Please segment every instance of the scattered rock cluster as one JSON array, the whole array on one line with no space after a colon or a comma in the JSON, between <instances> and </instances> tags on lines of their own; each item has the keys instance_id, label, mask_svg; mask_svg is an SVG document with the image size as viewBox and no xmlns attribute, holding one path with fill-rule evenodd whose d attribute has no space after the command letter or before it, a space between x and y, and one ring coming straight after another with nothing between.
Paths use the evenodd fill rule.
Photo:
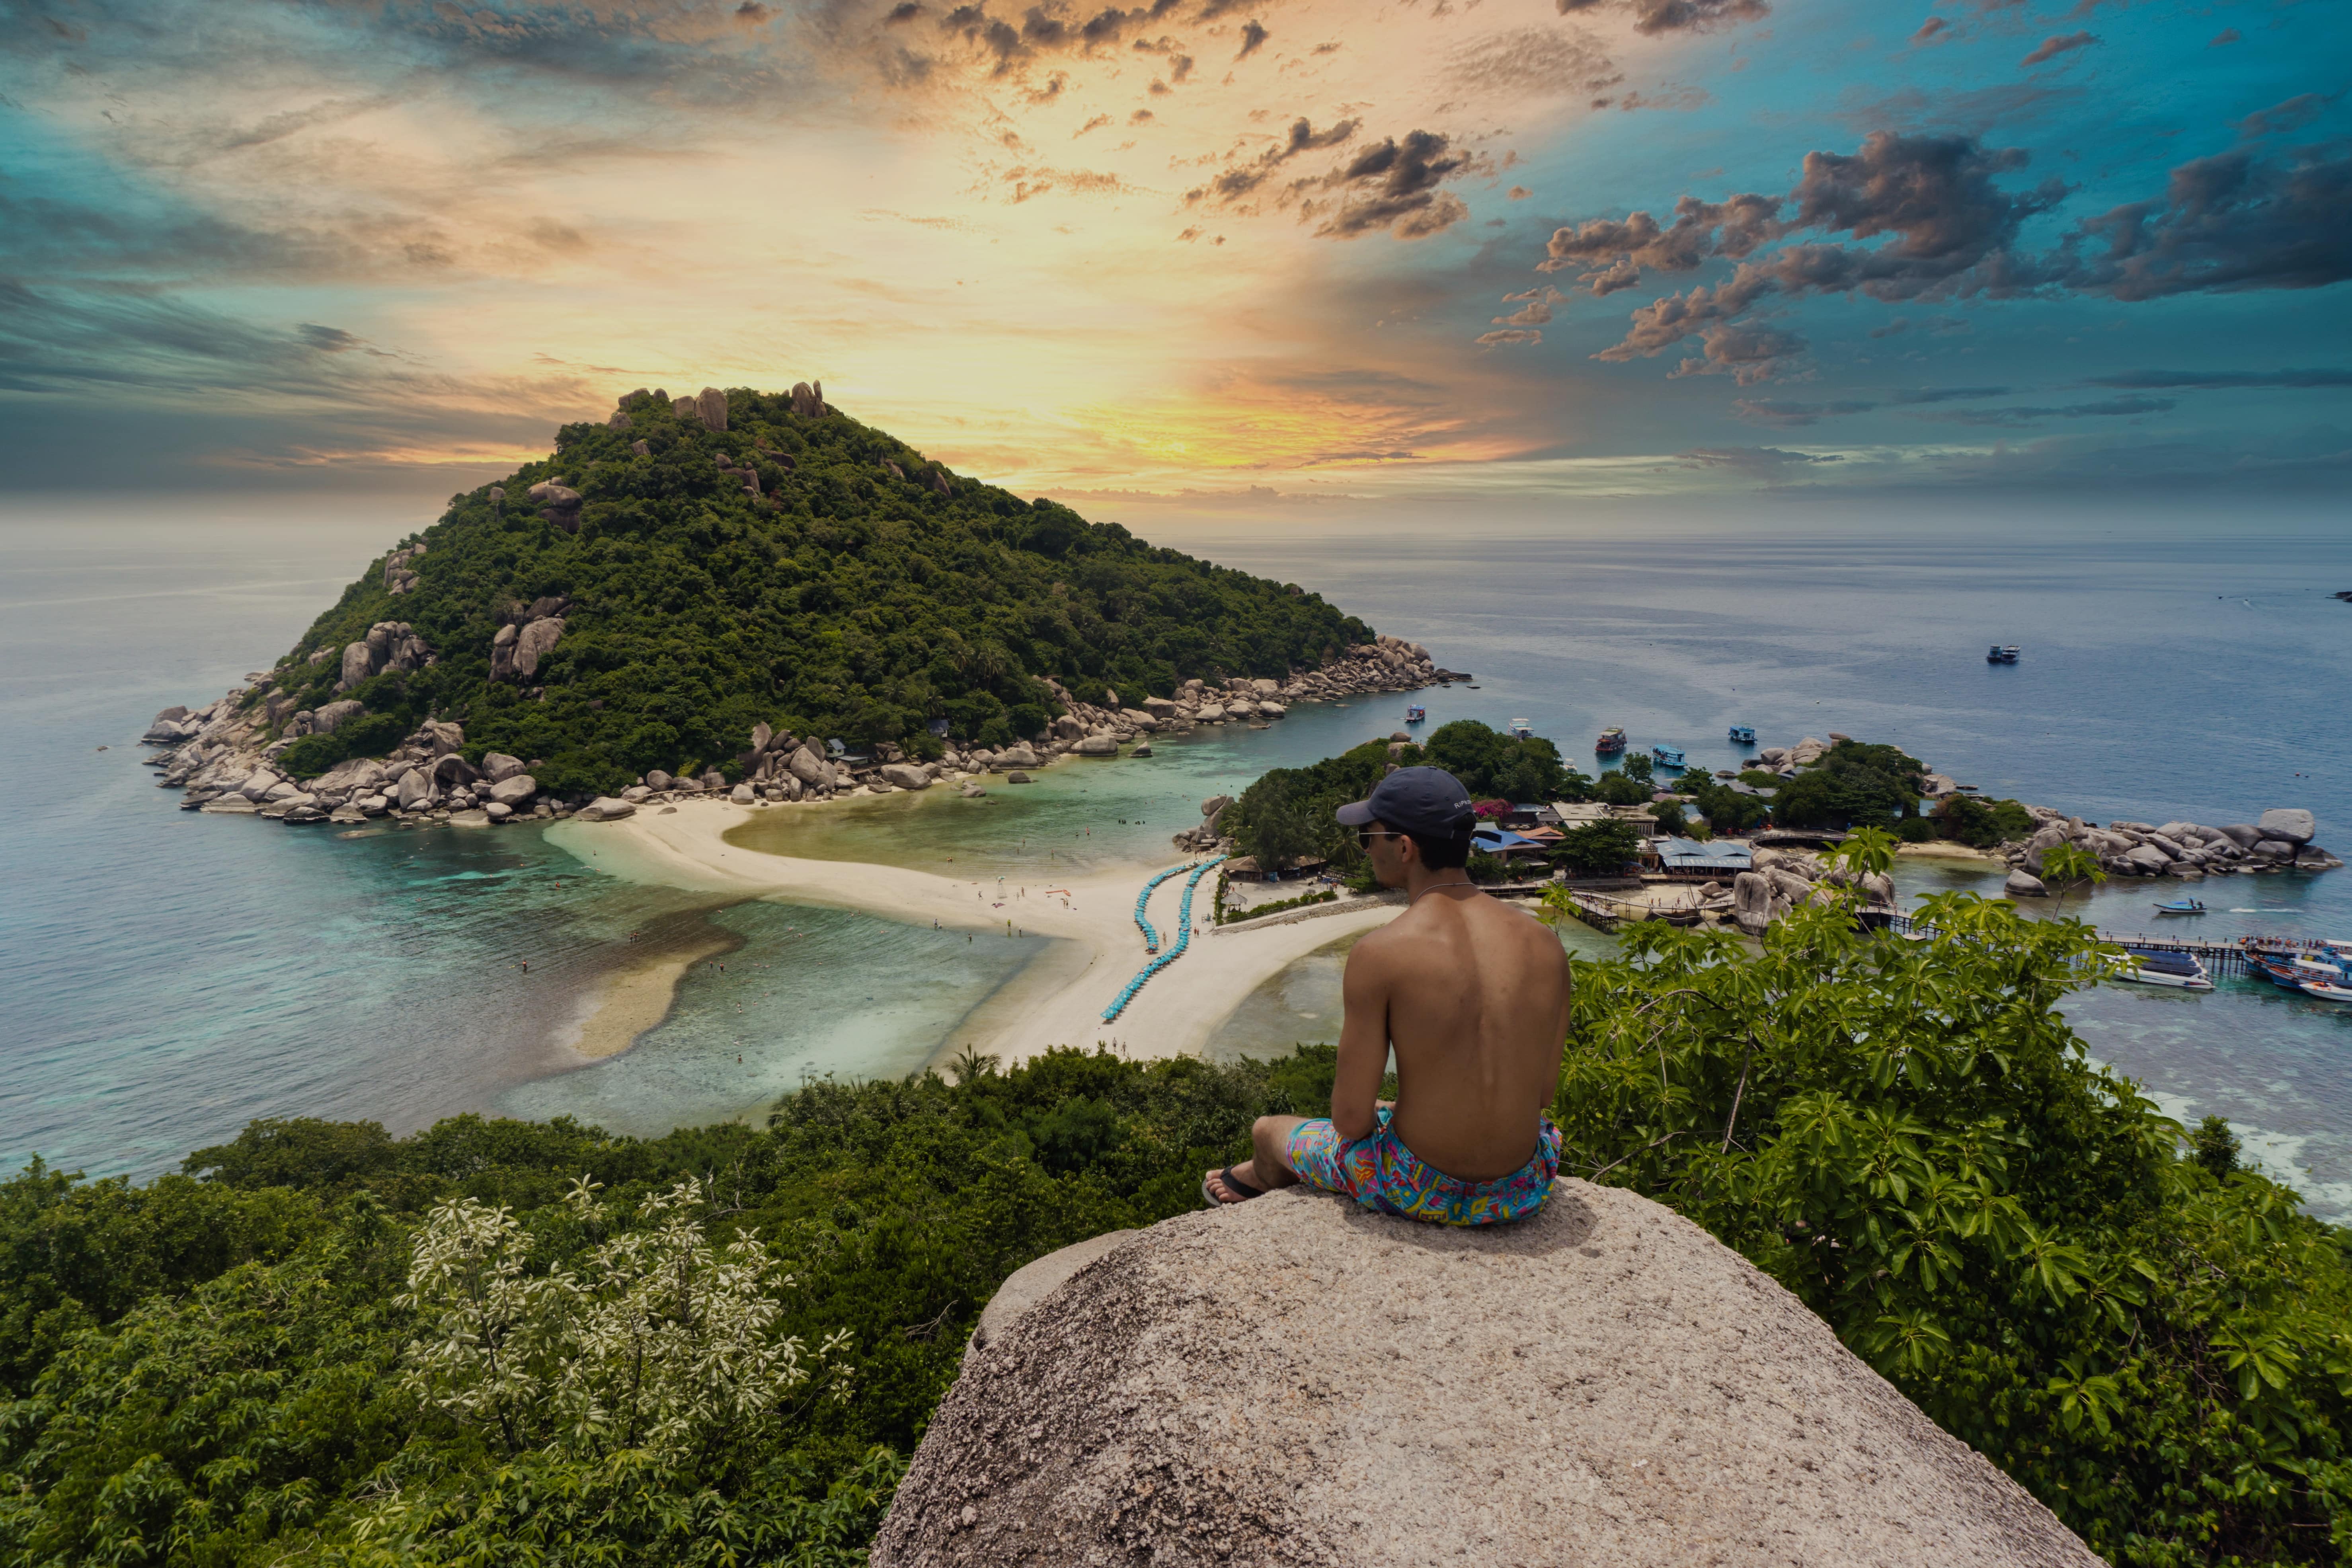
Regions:
<instances>
[{"instance_id":1,"label":"scattered rock cluster","mask_svg":"<svg viewBox=\"0 0 2352 1568\"><path fill-rule=\"evenodd\" d=\"M184 789L184 809L263 816L295 825L320 822L355 824L377 817L493 825L524 816L544 818L570 814L564 803L543 797L523 760L499 753L487 753L478 766L464 760L461 725L428 720L386 759L351 758L306 784L292 777L275 763L292 737L261 745L269 721L266 707L247 709L234 691L204 710L165 709L146 735L148 743L174 747L154 763L164 770L161 785ZM357 702L344 700L311 713L312 732L328 732L362 710Z\"/></svg>"},{"instance_id":2,"label":"scattered rock cluster","mask_svg":"<svg viewBox=\"0 0 2352 1568\"><path fill-rule=\"evenodd\" d=\"M563 615L570 605L568 595L550 595L507 612L492 644L491 680L512 679L520 683L535 675L540 661L556 646L564 629Z\"/></svg>"},{"instance_id":3,"label":"scattered rock cluster","mask_svg":"<svg viewBox=\"0 0 2352 1568\"><path fill-rule=\"evenodd\" d=\"M567 533L576 533L583 500L580 492L571 487L566 477L557 476L532 485L527 492L528 499L541 507L542 517L551 525Z\"/></svg>"},{"instance_id":4,"label":"scattered rock cluster","mask_svg":"<svg viewBox=\"0 0 2352 1568\"><path fill-rule=\"evenodd\" d=\"M427 545L419 542L392 552L386 556L383 569L384 584L388 593L396 595L413 591L418 580L418 574L407 564L412 561L427 553Z\"/></svg>"},{"instance_id":5,"label":"scattered rock cluster","mask_svg":"<svg viewBox=\"0 0 2352 1568\"><path fill-rule=\"evenodd\" d=\"M409 624L387 621L373 624L363 638L352 642L341 650L338 691L349 690L364 680L391 668L406 671L420 669L436 661L433 651Z\"/></svg>"},{"instance_id":6,"label":"scattered rock cluster","mask_svg":"<svg viewBox=\"0 0 2352 1568\"><path fill-rule=\"evenodd\" d=\"M1750 935L1760 935L1771 922L1802 904L1828 905L1836 900L1838 889L1859 889L1864 910L1892 912L1899 906L1891 879L1881 874L1858 874L1845 868L1829 866L1811 854L1759 847L1751 854L1752 869L1738 873L1727 896L1715 882L1702 888L1701 913L1728 914L1738 929Z\"/></svg>"},{"instance_id":7,"label":"scattered rock cluster","mask_svg":"<svg viewBox=\"0 0 2352 1568\"><path fill-rule=\"evenodd\" d=\"M2213 875L2299 868L2307 870L2341 868L2343 861L2311 842L2316 826L2312 813L2295 807L2266 810L2256 823L2210 826L2178 820L2160 825L2113 820L2104 827L2046 807L2027 805L2023 807L2041 826L2027 842L2004 846L2002 852L2013 868L2006 889L2011 896L2040 896L2047 890L2040 878L2047 852L2063 843L2089 851L2110 876L2174 878L2192 880Z\"/></svg>"}]
</instances>

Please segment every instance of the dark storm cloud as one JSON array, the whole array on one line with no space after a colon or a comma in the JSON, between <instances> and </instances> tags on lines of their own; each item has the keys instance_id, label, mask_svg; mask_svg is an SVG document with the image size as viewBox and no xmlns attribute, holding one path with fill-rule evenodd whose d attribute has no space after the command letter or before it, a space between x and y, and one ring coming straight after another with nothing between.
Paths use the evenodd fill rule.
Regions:
<instances>
[{"instance_id":1,"label":"dark storm cloud","mask_svg":"<svg viewBox=\"0 0 2352 1568\"><path fill-rule=\"evenodd\" d=\"M1318 132L1307 119L1302 118L1292 123L1284 140L1265 150L1253 163L1223 172L1207 185L1188 194L1188 202L1208 196L1228 205L1256 189L1292 159L1308 152L1329 150L1349 141L1359 128L1359 121L1346 119Z\"/></svg>"},{"instance_id":2,"label":"dark storm cloud","mask_svg":"<svg viewBox=\"0 0 2352 1568\"><path fill-rule=\"evenodd\" d=\"M1265 42L1269 36L1268 29L1253 18L1245 24L1242 31L1242 45L1235 57L1236 60L1245 58L1257 51Z\"/></svg>"},{"instance_id":3,"label":"dark storm cloud","mask_svg":"<svg viewBox=\"0 0 2352 1568\"><path fill-rule=\"evenodd\" d=\"M2249 372L2147 370L2086 379L2089 384L2123 389L2228 389L2249 388L2326 389L2352 386L2352 368Z\"/></svg>"},{"instance_id":4,"label":"dark storm cloud","mask_svg":"<svg viewBox=\"0 0 2352 1568\"><path fill-rule=\"evenodd\" d=\"M1467 207L1459 197L1437 189L1442 183L1473 166L1472 155L1453 150L1448 137L1440 133L1414 130L1401 142L1391 138L1364 152L1325 181L1327 185L1342 193L1338 206L1317 231L1319 236L1347 238L1386 228L1401 238L1416 238L1433 234L1467 216Z\"/></svg>"},{"instance_id":5,"label":"dark storm cloud","mask_svg":"<svg viewBox=\"0 0 2352 1568\"><path fill-rule=\"evenodd\" d=\"M1624 339L1595 356L1612 363L1654 355L1693 335L1705 345L1701 361L1684 361L1675 374L1736 373L1745 384L1769 375L1804 345L1784 333L1745 326L1744 318L1770 301L1843 292L1888 302L2082 293L2130 302L2187 293L2323 286L2352 278L2352 158L2335 149L2295 149L2271 159L2242 149L2178 165L2163 199L2124 205L2083 220L2051 250L2038 255L2020 247L2023 224L2057 207L2067 189L2055 178L2016 191L2000 183L2027 167L2023 150L1990 148L1972 136L1909 136L1878 131L1854 153L1809 153L1797 185L1780 197L1742 194L1716 204L1685 196L1669 226L1643 212L1556 230L1538 270L1582 269L1578 279L1598 296L1639 284L1646 272L1687 273L1713 261L1734 261L1730 276L1636 308ZM1809 232L1820 237L1767 250L1768 245Z\"/></svg>"}]
</instances>

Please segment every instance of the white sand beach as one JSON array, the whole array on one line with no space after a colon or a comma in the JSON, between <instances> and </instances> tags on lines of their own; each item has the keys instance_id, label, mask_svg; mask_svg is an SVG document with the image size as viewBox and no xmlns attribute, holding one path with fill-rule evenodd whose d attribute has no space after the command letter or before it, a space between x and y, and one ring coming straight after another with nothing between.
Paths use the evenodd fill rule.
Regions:
<instances>
[{"instance_id":1,"label":"white sand beach","mask_svg":"<svg viewBox=\"0 0 2352 1568\"><path fill-rule=\"evenodd\" d=\"M1149 1058L1194 1053L1259 984L1320 946L1395 918L1400 907L1384 901L1314 919L1196 935L1185 955L1153 977L1114 1024L1100 1017L1125 984L1150 961L1133 917L1135 896L1164 862L1050 880L954 878L892 866L776 856L726 842L725 835L761 809L698 799L681 803L676 813L644 812L619 822L562 825L554 830L564 848L601 870L630 879L750 898L770 897L854 909L904 921L935 921L986 941L1008 931L1055 939L1055 945L973 1015L947 1047L949 1055L969 1047L1012 1063L1055 1047L1115 1044L1129 1056ZM592 1016L583 1034L610 1050L660 1021L643 1014L645 986L614 988L612 1005L630 1011L627 1018ZM1171 942L1185 878L1162 882L1148 911L1164 943ZM1196 921L1207 914L1209 879L1194 900Z\"/></svg>"}]
</instances>

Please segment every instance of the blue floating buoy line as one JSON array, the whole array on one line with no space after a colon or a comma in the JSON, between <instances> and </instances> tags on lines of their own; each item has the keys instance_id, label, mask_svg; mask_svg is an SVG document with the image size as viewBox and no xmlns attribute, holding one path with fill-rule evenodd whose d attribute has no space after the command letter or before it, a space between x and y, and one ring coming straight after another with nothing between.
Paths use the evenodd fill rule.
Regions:
<instances>
[{"instance_id":1,"label":"blue floating buoy line","mask_svg":"<svg viewBox=\"0 0 2352 1568\"><path fill-rule=\"evenodd\" d=\"M1138 897L1134 919L1143 934L1147 953L1157 953L1160 945L1158 934L1147 917L1146 911L1149 899L1160 883L1184 871L1186 867L1180 865L1160 872L1148 881Z\"/></svg>"},{"instance_id":2,"label":"blue floating buoy line","mask_svg":"<svg viewBox=\"0 0 2352 1568\"><path fill-rule=\"evenodd\" d=\"M1156 957L1124 986L1111 1005L1101 1015L1105 1023L1115 1021L1139 991L1154 974L1181 956L1190 943L1192 897L1205 873L1227 858L1220 855L1194 868L1186 883L1180 910L1180 926L1176 942L1171 950ZM1151 930L1142 914L1143 905L1153 887L1184 868L1179 866L1154 878L1139 899L1137 918L1150 940Z\"/></svg>"}]
</instances>

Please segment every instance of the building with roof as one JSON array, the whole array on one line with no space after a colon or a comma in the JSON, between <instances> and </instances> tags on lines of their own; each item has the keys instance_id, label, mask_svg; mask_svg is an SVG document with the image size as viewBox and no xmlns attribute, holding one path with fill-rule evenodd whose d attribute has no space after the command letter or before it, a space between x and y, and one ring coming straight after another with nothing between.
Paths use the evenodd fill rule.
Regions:
<instances>
[{"instance_id":1,"label":"building with roof","mask_svg":"<svg viewBox=\"0 0 2352 1568\"><path fill-rule=\"evenodd\" d=\"M1654 847L1662 869L1671 872L1703 872L1720 875L1735 875L1753 868L1752 849L1748 843L1732 839L1719 839L1702 842L1685 837L1658 838Z\"/></svg>"}]
</instances>

